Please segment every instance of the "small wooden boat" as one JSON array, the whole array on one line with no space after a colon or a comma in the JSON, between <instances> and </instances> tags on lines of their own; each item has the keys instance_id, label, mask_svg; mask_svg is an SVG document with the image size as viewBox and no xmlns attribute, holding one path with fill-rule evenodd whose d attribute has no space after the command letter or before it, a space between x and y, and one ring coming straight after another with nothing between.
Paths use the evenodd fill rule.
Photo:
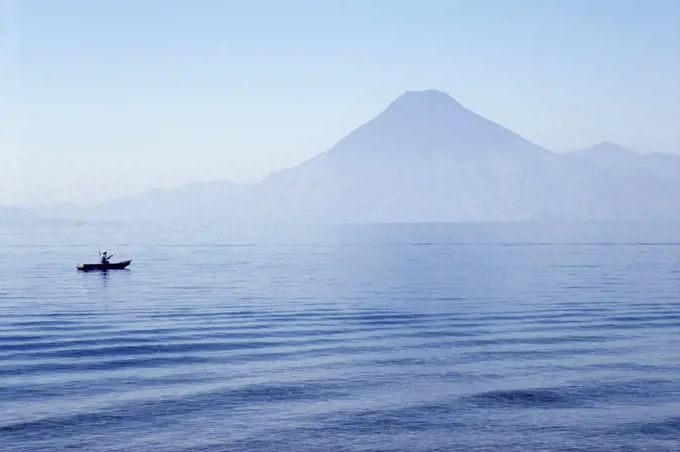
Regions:
<instances>
[{"instance_id":1,"label":"small wooden boat","mask_svg":"<svg viewBox=\"0 0 680 452\"><path fill-rule=\"evenodd\" d=\"M124 269L131 263L131 260L121 261L122 262L103 264L100 263L96 264L77 264L76 267L80 270L84 271L101 270L105 271L109 270Z\"/></svg>"}]
</instances>

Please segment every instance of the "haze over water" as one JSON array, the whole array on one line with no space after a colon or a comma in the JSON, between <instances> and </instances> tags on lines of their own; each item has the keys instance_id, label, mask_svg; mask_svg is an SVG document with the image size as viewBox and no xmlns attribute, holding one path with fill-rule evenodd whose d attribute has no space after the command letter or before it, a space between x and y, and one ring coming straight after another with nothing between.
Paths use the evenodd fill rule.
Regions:
<instances>
[{"instance_id":1,"label":"haze over water","mask_svg":"<svg viewBox=\"0 0 680 452\"><path fill-rule=\"evenodd\" d=\"M625 450L674 451L680 449L680 303L680 228L675 225L631 224L573 225L552 228L534 225L388 225L335 227L322 230L255 234L216 228L207 230L129 226L37 227L0 230L0 406L0 443L2 451L69 450L108 451L337 451L528 450L572 451ZM103 273L77 273L75 263L94 261L103 245L119 259L133 259L130 270Z\"/></svg>"}]
</instances>

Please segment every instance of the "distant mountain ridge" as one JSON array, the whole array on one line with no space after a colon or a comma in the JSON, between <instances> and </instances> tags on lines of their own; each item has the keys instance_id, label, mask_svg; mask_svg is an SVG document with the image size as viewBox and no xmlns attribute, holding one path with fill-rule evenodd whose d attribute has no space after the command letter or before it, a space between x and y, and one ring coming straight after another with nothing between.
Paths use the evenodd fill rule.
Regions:
<instances>
[{"instance_id":1,"label":"distant mountain ridge","mask_svg":"<svg viewBox=\"0 0 680 452\"><path fill-rule=\"evenodd\" d=\"M10 206L0 205L0 225L10 225L23 224L37 221L38 217L25 209L18 207L14 206Z\"/></svg>"},{"instance_id":2,"label":"distant mountain ridge","mask_svg":"<svg viewBox=\"0 0 680 452\"><path fill-rule=\"evenodd\" d=\"M214 219L216 210L233 201L234 197L242 193L250 185L230 182L203 182L190 184L169 190L155 189L141 194L122 198L87 206L70 204L37 206L33 208L35 212L45 217L78 219L88 221L153 221L157 220L168 221L182 221L188 218L194 221Z\"/></svg>"},{"instance_id":3,"label":"distant mountain ridge","mask_svg":"<svg viewBox=\"0 0 680 452\"><path fill-rule=\"evenodd\" d=\"M130 220L246 222L300 221L307 222L417 222L468 221L643 220L680 219L680 156L638 154L612 143L604 143L589 149L562 154L554 153L471 111L446 94L435 90L408 91L393 101L373 119L360 126L328 150L292 168L274 173L256 184L213 183L192 185L169 191L154 191L138 196L71 210L67 215L85 219L108 217ZM64 216L67 209L41 209L51 216Z\"/></svg>"}]
</instances>

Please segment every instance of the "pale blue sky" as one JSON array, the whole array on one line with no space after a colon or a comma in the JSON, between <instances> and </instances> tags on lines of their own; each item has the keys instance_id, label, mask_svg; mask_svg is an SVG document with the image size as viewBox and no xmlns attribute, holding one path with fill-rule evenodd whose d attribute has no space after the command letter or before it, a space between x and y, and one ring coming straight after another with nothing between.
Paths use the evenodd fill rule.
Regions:
<instances>
[{"instance_id":1,"label":"pale blue sky","mask_svg":"<svg viewBox=\"0 0 680 452\"><path fill-rule=\"evenodd\" d=\"M445 91L469 108L550 149L562 151L610 140L641 151L680 151L680 2L673 0L473 0L233 1L183 0L0 0L0 203L69 201L90 201L198 180L252 180L320 153L357 126L373 117L405 90L434 89Z\"/></svg>"}]
</instances>

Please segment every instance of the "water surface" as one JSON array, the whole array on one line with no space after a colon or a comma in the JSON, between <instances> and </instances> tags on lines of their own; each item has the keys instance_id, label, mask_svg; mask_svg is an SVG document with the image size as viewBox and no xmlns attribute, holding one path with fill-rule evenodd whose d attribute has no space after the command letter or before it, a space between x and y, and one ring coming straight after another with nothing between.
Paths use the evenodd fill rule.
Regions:
<instances>
[{"instance_id":1,"label":"water surface","mask_svg":"<svg viewBox=\"0 0 680 452\"><path fill-rule=\"evenodd\" d=\"M533 225L384 225L257 233L217 228L198 230L146 225L120 226L41 227L0 230L0 443L2 451L68 450L105 451L432 451L436 450L515 451L680 450L680 227L630 224L546 227ZM100 247L105 247L119 259L134 259L129 270L95 274L75 271L76 262L95 262Z\"/></svg>"}]
</instances>

